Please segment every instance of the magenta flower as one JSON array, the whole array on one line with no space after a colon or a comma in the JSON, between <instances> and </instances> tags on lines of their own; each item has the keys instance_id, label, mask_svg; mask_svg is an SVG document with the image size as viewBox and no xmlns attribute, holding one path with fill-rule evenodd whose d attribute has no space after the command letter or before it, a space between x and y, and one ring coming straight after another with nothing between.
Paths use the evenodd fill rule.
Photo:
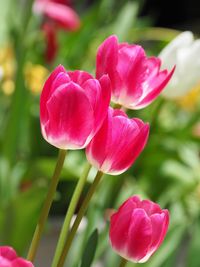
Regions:
<instances>
[{"instance_id":1,"label":"magenta flower","mask_svg":"<svg viewBox=\"0 0 200 267\"><path fill-rule=\"evenodd\" d=\"M41 96L40 103L40 120L42 133L47 142L61 149L80 149L85 147L90 141L99 129L106 117L111 95L110 88L110 81L107 75L102 76L99 80L94 79L88 72L80 71L66 72L63 66L59 65L52 73L45 83Z\"/></svg>"},{"instance_id":2,"label":"magenta flower","mask_svg":"<svg viewBox=\"0 0 200 267\"><path fill-rule=\"evenodd\" d=\"M35 0L34 7L34 12L37 14L42 15L43 21L41 28L43 32L46 41L45 58L48 63L52 63L56 56L59 49L58 39L57 37L57 33L59 29L67 31L75 31L79 29L81 24L78 14L74 11L72 7L69 6L69 1L65 0Z\"/></svg>"},{"instance_id":3,"label":"magenta flower","mask_svg":"<svg viewBox=\"0 0 200 267\"><path fill-rule=\"evenodd\" d=\"M159 58L153 57L148 58L145 54L145 52L141 46L137 45L130 45L127 43L123 43L119 44L116 36L109 36L100 46L98 50L96 64L96 75L99 79L104 73L109 75L112 85L112 101L129 109L140 109L145 107L154 101L164 88L170 79L175 69L173 69L169 72L166 70L160 71L161 62Z\"/></svg>"},{"instance_id":4,"label":"magenta flower","mask_svg":"<svg viewBox=\"0 0 200 267\"><path fill-rule=\"evenodd\" d=\"M86 155L89 162L102 172L114 175L120 174L126 171L133 163L139 155L144 148L146 144L148 138L149 130L149 125L144 123L138 119L129 119L123 111L119 110L113 110L111 107L108 111L108 115L100 129L89 144L86 149Z\"/></svg>"},{"instance_id":5,"label":"magenta flower","mask_svg":"<svg viewBox=\"0 0 200 267\"><path fill-rule=\"evenodd\" d=\"M137 262L142 263L147 261L150 257L159 247L163 241L165 236L168 229L169 221L169 214L168 210L162 210L159 205L149 200L143 200L142 202L138 196L131 197L122 204L116 213L113 214L111 218L110 231L110 239L112 247L117 253L126 259L133 262Z\"/></svg>"},{"instance_id":6,"label":"magenta flower","mask_svg":"<svg viewBox=\"0 0 200 267\"><path fill-rule=\"evenodd\" d=\"M32 263L22 258L18 257L15 251L12 247L6 246L0 246L0 266L3 267L34 267Z\"/></svg>"},{"instance_id":7,"label":"magenta flower","mask_svg":"<svg viewBox=\"0 0 200 267\"><path fill-rule=\"evenodd\" d=\"M80 21L79 17L75 11L70 7L68 1L48 0L36 0L34 6L34 12L42 15L50 22L48 23L53 23L59 28L69 31L73 31L77 30L80 26Z\"/></svg>"}]
</instances>

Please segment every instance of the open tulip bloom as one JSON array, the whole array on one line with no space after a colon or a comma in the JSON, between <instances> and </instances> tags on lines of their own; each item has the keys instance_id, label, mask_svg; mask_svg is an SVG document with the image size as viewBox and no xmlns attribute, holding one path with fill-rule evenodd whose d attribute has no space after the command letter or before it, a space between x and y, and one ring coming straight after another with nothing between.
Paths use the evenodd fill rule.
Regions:
<instances>
[{"instance_id":1,"label":"open tulip bloom","mask_svg":"<svg viewBox=\"0 0 200 267\"><path fill-rule=\"evenodd\" d=\"M86 149L86 155L89 162L98 169L104 173L115 175L121 174L127 170L133 163L145 147L148 138L149 130L149 125L138 119L129 119L123 111L119 110L114 110L111 108L109 108L107 117L104 122L102 126L98 132L94 137Z\"/></svg>"},{"instance_id":2,"label":"open tulip bloom","mask_svg":"<svg viewBox=\"0 0 200 267\"><path fill-rule=\"evenodd\" d=\"M0 246L0 266L3 267L34 267L32 263L22 258L18 257L15 251L12 247L6 246Z\"/></svg>"},{"instance_id":3,"label":"open tulip bloom","mask_svg":"<svg viewBox=\"0 0 200 267\"><path fill-rule=\"evenodd\" d=\"M146 262L149 258L159 247L163 241L165 236L168 229L169 221L169 214L168 210L162 210L159 205L149 200L142 200L142 202L138 196L131 197L122 204L116 213L113 214L111 218L110 229L110 239L112 247L117 253L126 259L133 262L137 262L141 263Z\"/></svg>"},{"instance_id":4,"label":"open tulip bloom","mask_svg":"<svg viewBox=\"0 0 200 267\"><path fill-rule=\"evenodd\" d=\"M166 70L160 70L161 60L156 57L147 57L142 47L138 45L131 45L127 43L118 43L118 40L116 36L110 36L101 44L98 50L96 62L96 77L99 78L104 74L108 74L112 85L112 101L115 103L130 109L140 109L146 107L154 101L168 83L174 71L173 68L170 72Z\"/></svg>"},{"instance_id":5,"label":"open tulip bloom","mask_svg":"<svg viewBox=\"0 0 200 267\"><path fill-rule=\"evenodd\" d=\"M176 69L174 74L171 80L164 91L163 91L162 95L167 98L176 99L181 97L185 95L191 90L198 85L200 85L200 40L194 40L194 36L193 36L192 32L187 31L180 34L165 47L161 52L159 56L162 60L162 64L163 68L170 68L174 65L176 65Z\"/></svg>"},{"instance_id":6,"label":"open tulip bloom","mask_svg":"<svg viewBox=\"0 0 200 267\"><path fill-rule=\"evenodd\" d=\"M40 104L40 118L43 137L51 144L61 149L80 149L86 147L101 126L107 114L108 107L110 102L110 82L108 76L105 75L98 80L94 79L89 73L82 71L66 72L63 66L59 65L52 73L45 84L41 95Z\"/></svg>"}]
</instances>

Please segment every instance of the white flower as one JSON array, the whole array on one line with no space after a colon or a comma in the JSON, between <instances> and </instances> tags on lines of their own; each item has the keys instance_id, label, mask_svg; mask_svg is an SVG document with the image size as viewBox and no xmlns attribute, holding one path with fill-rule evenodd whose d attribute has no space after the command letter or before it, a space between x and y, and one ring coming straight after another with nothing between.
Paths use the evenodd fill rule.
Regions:
<instances>
[{"instance_id":1,"label":"white flower","mask_svg":"<svg viewBox=\"0 0 200 267\"><path fill-rule=\"evenodd\" d=\"M194 41L194 37L192 32L187 31L180 34L165 47L161 52L159 56L162 61L162 68L165 69L165 68L169 69L176 65L176 68L174 74L162 94L164 97L173 99L181 97L185 95L191 90L199 83L200 85L200 39Z\"/></svg>"}]
</instances>

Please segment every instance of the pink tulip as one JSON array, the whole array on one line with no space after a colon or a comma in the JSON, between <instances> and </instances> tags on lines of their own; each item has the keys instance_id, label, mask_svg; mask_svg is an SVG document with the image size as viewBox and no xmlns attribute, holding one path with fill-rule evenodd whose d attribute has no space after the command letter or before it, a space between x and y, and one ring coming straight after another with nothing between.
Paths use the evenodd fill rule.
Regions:
<instances>
[{"instance_id":1,"label":"pink tulip","mask_svg":"<svg viewBox=\"0 0 200 267\"><path fill-rule=\"evenodd\" d=\"M112 85L112 101L129 109L140 109L145 107L154 101L168 83L175 69L173 69L169 72L166 70L160 71L161 62L159 58L153 57L148 58L145 54L145 52L141 46L137 45L130 45L127 43L123 43L119 44L116 36L109 36L100 46L97 53L96 70L96 75L98 79L105 74L109 75Z\"/></svg>"},{"instance_id":2,"label":"pink tulip","mask_svg":"<svg viewBox=\"0 0 200 267\"><path fill-rule=\"evenodd\" d=\"M146 144L148 138L149 130L149 125L144 123L138 119L129 119L123 111L119 110L114 110L110 107L107 117L104 122L100 129L89 144L86 149L86 155L89 162L98 169L103 172L108 174L117 175L122 173L126 171L133 163L139 155L144 148Z\"/></svg>"},{"instance_id":3,"label":"pink tulip","mask_svg":"<svg viewBox=\"0 0 200 267\"><path fill-rule=\"evenodd\" d=\"M22 258L18 257L15 251L12 247L6 246L0 246L0 267L34 267L32 263Z\"/></svg>"},{"instance_id":4,"label":"pink tulip","mask_svg":"<svg viewBox=\"0 0 200 267\"><path fill-rule=\"evenodd\" d=\"M169 214L168 210L162 210L159 205L149 200L143 200L142 202L138 196L131 197L122 204L116 213L113 214L111 218L110 231L110 239L112 248L120 255L126 259L133 262L137 262L142 263L147 261L150 257L159 247L163 241L165 236L168 229L169 221Z\"/></svg>"},{"instance_id":5,"label":"pink tulip","mask_svg":"<svg viewBox=\"0 0 200 267\"><path fill-rule=\"evenodd\" d=\"M34 7L34 12L43 16L43 22L41 28L43 31L46 42L45 57L47 63L51 63L55 60L57 53L59 49L59 46L57 38L57 33L59 29L67 31L75 31L79 29L81 24L78 14L69 6L69 1L65 0L35 0Z\"/></svg>"},{"instance_id":6,"label":"pink tulip","mask_svg":"<svg viewBox=\"0 0 200 267\"><path fill-rule=\"evenodd\" d=\"M75 11L69 6L67 1L49 0L36 0L34 6L34 12L42 15L50 20L55 23L58 27L68 31L73 31L77 30L80 26L80 21L79 17Z\"/></svg>"},{"instance_id":7,"label":"pink tulip","mask_svg":"<svg viewBox=\"0 0 200 267\"><path fill-rule=\"evenodd\" d=\"M52 73L45 83L41 96L40 103L40 114L41 128L43 136L49 143L61 149L80 149L86 147L86 146L100 128L106 116L110 100L110 81L107 75L102 76L99 80L94 79L88 72L80 71L66 72L63 66L59 65Z\"/></svg>"}]
</instances>

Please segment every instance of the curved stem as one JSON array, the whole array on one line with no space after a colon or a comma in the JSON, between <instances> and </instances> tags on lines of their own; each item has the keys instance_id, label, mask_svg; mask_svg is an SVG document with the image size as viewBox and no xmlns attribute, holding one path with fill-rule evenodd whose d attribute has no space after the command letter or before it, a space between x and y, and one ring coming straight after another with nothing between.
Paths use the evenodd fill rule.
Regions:
<instances>
[{"instance_id":1,"label":"curved stem","mask_svg":"<svg viewBox=\"0 0 200 267\"><path fill-rule=\"evenodd\" d=\"M121 261L119 267L125 267L128 261L126 259L122 258L121 257Z\"/></svg>"},{"instance_id":2,"label":"curved stem","mask_svg":"<svg viewBox=\"0 0 200 267\"><path fill-rule=\"evenodd\" d=\"M104 174L100 171L98 171L92 184L86 196L78 213L75 221L69 234L68 238L65 243L65 245L58 263L57 267L63 267L65 260L66 256L67 256L73 240L74 238L79 225L88 207L90 201L103 175Z\"/></svg>"},{"instance_id":3,"label":"curved stem","mask_svg":"<svg viewBox=\"0 0 200 267\"><path fill-rule=\"evenodd\" d=\"M52 264L52 267L56 267L58 263L60 257L65 244L66 239L68 234L71 220L75 210L81 194L86 181L90 170L91 169L91 165L88 163L87 163L84 169L83 173L80 178L77 184L68 208L63 225L61 231L57 245L55 253Z\"/></svg>"},{"instance_id":4,"label":"curved stem","mask_svg":"<svg viewBox=\"0 0 200 267\"><path fill-rule=\"evenodd\" d=\"M67 150L59 150L59 153L57 163L54 172L46 198L36 227L31 243L28 254L27 258L28 260L33 262L38 248L41 237L50 209L55 193L58 183L60 174L62 169L66 154Z\"/></svg>"}]
</instances>

